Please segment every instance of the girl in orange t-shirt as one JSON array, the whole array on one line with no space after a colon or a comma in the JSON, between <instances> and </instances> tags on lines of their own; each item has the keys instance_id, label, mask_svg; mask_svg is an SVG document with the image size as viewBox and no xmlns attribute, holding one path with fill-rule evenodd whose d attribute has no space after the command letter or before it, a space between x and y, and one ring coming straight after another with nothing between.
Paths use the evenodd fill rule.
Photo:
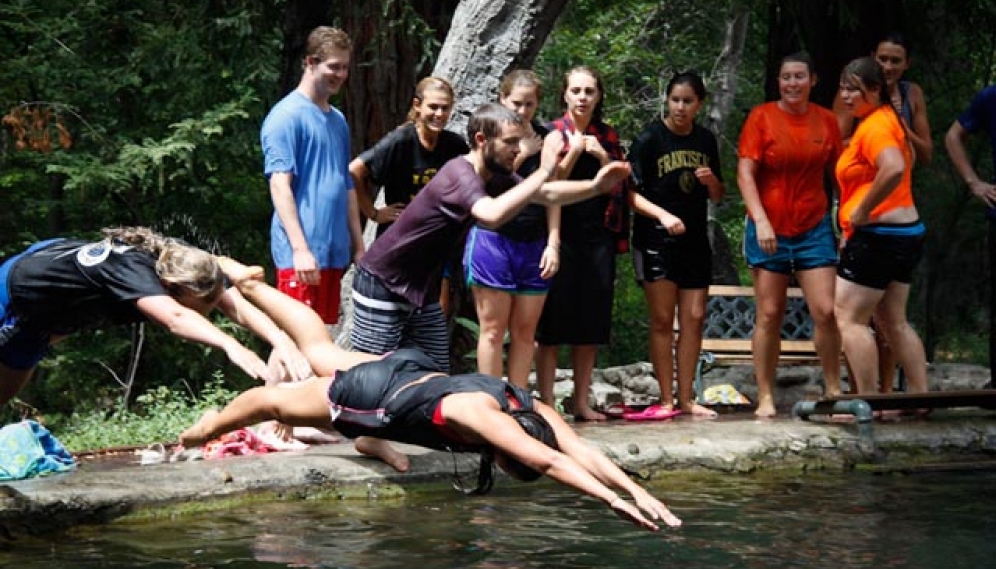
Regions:
<instances>
[{"instance_id":1,"label":"girl in orange t-shirt","mask_svg":"<svg viewBox=\"0 0 996 569\"><path fill-rule=\"evenodd\" d=\"M832 312L837 252L830 215L829 195L824 182L842 148L839 126L833 112L808 101L816 79L811 60L804 52L786 56L781 63L778 80L780 99L753 108L743 128L739 143L737 181L747 209L748 219L744 239L744 256L752 271L757 313L752 340L753 359L758 388L757 416L770 417L776 414L773 391L789 282L794 273L802 289L814 324L814 342L821 361L828 395L840 394L840 338Z\"/></svg>"},{"instance_id":2,"label":"girl in orange t-shirt","mask_svg":"<svg viewBox=\"0 0 996 569\"><path fill-rule=\"evenodd\" d=\"M907 375L909 392L925 392L927 387L926 362L923 344L905 317L913 270L922 256L925 230L913 201L911 185L912 152L905 127L889 100L883 69L872 57L863 57L850 62L841 74L840 97L845 110L862 120L836 166L836 175L841 191L839 221L846 240L839 263L834 308L842 338L843 348L860 394L876 393L878 383L878 352L868 323L880 301L885 308L882 330Z\"/></svg>"}]
</instances>

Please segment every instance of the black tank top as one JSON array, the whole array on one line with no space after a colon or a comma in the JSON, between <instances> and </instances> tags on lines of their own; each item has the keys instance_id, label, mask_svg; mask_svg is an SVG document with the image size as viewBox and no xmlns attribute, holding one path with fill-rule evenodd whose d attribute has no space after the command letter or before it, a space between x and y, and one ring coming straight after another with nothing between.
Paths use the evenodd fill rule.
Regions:
<instances>
[{"instance_id":1,"label":"black tank top","mask_svg":"<svg viewBox=\"0 0 996 569\"><path fill-rule=\"evenodd\" d=\"M338 374L329 389L332 416L335 429L347 437L369 436L441 450L452 450L458 452L480 452L484 445L468 444L446 437L443 429L433 423L435 412L443 397L456 393L484 392L495 398L504 413L512 409L510 398L516 400L518 408L533 410L532 399L527 391L495 377L481 374L440 375L412 385L428 375L440 372L428 356L416 349L403 349L392 353L377 361L365 363Z\"/></svg>"}]
</instances>

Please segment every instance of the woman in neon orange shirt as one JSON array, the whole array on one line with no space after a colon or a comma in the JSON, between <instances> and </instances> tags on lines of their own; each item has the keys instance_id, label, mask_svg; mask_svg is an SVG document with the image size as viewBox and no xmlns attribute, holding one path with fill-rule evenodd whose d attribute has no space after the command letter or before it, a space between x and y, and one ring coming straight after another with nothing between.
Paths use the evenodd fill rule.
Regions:
<instances>
[{"instance_id":1,"label":"woman in neon orange shirt","mask_svg":"<svg viewBox=\"0 0 996 569\"><path fill-rule=\"evenodd\" d=\"M749 216L744 238L744 256L752 271L756 299L757 313L752 340L753 358L758 389L757 416L770 417L776 414L773 390L789 283L793 274L802 288L815 328L814 343L821 362L828 395L840 394L840 337L833 314L835 271L837 251L830 215L830 199L824 180L841 151L842 143L837 119L831 111L808 101L816 79L811 60L807 54L797 53L785 57L781 64L778 79L780 99L757 106L751 112L742 130L739 143L737 179Z\"/></svg>"},{"instance_id":2,"label":"woman in neon orange shirt","mask_svg":"<svg viewBox=\"0 0 996 569\"><path fill-rule=\"evenodd\" d=\"M903 78L911 63L910 44L900 32L890 32L879 41L870 55L881 65L888 87L889 99L905 123L907 136L913 148L915 164L927 165L931 162L933 150L930 126L923 90L918 84ZM892 391L897 367L896 359L882 332L874 335L878 347L880 392L887 393ZM857 125L854 116L845 110L839 92L833 104L845 143L850 139ZM873 318L873 328L880 328L876 321L884 317L877 314ZM884 308L878 309L884 313Z\"/></svg>"},{"instance_id":3,"label":"woman in neon orange shirt","mask_svg":"<svg viewBox=\"0 0 996 569\"><path fill-rule=\"evenodd\" d=\"M882 67L871 56L852 60L843 70L840 81L840 96L845 110L861 121L836 166L836 176L841 191L839 219L845 241L841 254L835 293L835 311L845 354L850 363L859 394L876 393L878 383L878 351L868 324L879 302L884 306L882 329L907 377L909 392L925 392L927 387L926 362L923 344L905 317L913 270L922 256L925 230L913 200L911 177L913 156L907 128L890 101Z\"/></svg>"}]
</instances>

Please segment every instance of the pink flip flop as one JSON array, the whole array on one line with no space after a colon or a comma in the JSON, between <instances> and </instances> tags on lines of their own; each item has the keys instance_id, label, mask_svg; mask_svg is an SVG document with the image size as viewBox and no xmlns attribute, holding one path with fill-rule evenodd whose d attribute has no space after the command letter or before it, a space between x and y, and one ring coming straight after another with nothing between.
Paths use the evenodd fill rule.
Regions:
<instances>
[{"instance_id":1,"label":"pink flip flop","mask_svg":"<svg viewBox=\"0 0 996 569\"><path fill-rule=\"evenodd\" d=\"M623 418L632 421L650 421L665 420L673 418L683 413L680 409L673 409L669 410L660 405L650 405L650 406L639 412L624 413Z\"/></svg>"}]
</instances>

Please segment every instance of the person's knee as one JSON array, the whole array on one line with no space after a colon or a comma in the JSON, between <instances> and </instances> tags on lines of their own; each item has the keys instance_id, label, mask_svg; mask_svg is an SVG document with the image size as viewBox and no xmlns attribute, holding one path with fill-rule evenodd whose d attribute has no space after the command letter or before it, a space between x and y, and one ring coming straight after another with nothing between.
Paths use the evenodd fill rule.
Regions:
<instances>
[{"instance_id":1,"label":"person's knee","mask_svg":"<svg viewBox=\"0 0 996 569\"><path fill-rule=\"evenodd\" d=\"M506 331L504 327L491 325L489 326L482 325L480 329L480 340L490 346L501 346L504 341Z\"/></svg>"},{"instance_id":2,"label":"person's knee","mask_svg":"<svg viewBox=\"0 0 996 569\"><path fill-rule=\"evenodd\" d=\"M811 318L815 329L822 333L836 333L839 327L837 316L832 311L829 311L818 314L820 315L811 314Z\"/></svg>"},{"instance_id":3,"label":"person's knee","mask_svg":"<svg viewBox=\"0 0 996 569\"><path fill-rule=\"evenodd\" d=\"M658 318L652 318L649 325L651 333L660 338L673 340L674 330L674 320L673 315L670 317L663 316Z\"/></svg>"},{"instance_id":4,"label":"person's knee","mask_svg":"<svg viewBox=\"0 0 996 569\"><path fill-rule=\"evenodd\" d=\"M759 307L756 315L755 328L766 331L776 331L781 329L784 313L784 307L780 310L773 310L765 309L763 310Z\"/></svg>"}]
</instances>

